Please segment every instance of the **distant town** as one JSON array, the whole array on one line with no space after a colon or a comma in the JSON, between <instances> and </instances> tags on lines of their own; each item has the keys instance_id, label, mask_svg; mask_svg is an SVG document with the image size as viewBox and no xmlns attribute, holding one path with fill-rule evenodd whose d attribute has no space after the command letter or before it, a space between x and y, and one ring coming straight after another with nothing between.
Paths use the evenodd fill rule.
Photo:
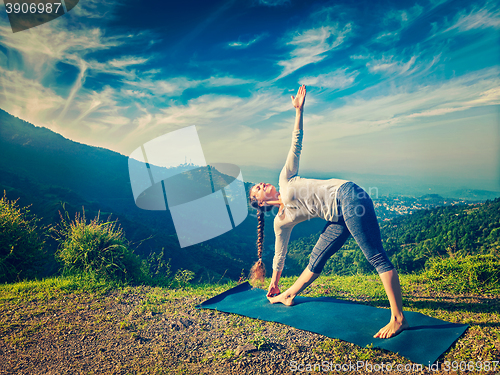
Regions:
<instances>
[{"instance_id":1,"label":"distant town","mask_svg":"<svg viewBox=\"0 0 500 375\"><path fill-rule=\"evenodd\" d=\"M380 220L386 221L402 215L411 214L416 211L420 210L431 209L441 206L466 205L474 205L479 204L484 201L474 201L465 199L449 198L444 198L436 194L429 194L418 198L401 196L386 196L372 197L377 215Z\"/></svg>"}]
</instances>

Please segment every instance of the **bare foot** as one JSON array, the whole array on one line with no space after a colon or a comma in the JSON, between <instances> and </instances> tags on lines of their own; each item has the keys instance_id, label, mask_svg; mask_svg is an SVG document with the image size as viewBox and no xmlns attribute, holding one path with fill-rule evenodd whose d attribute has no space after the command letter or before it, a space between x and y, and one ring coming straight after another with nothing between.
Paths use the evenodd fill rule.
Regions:
<instances>
[{"instance_id":1,"label":"bare foot","mask_svg":"<svg viewBox=\"0 0 500 375\"><path fill-rule=\"evenodd\" d=\"M284 293L283 293L273 297L267 297L271 304L280 303L281 303L288 306L292 306L294 303L294 297L291 296L291 295Z\"/></svg>"},{"instance_id":2,"label":"bare foot","mask_svg":"<svg viewBox=\"0 0 500 375\"><path fill-rule=\"evenodd\" d=\"M409 325L404 317L397 319L393 316L388 324L384 327L379 330L377 334L372 337L377 338L388 338L393 337L397 335L401 332L409 327Z\"/></svg>"}]
</instances>

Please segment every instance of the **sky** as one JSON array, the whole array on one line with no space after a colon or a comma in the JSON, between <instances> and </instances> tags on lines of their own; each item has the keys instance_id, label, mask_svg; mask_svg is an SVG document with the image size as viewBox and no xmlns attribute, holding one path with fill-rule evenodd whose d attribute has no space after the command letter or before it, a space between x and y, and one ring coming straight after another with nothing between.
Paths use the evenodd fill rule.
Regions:
<instances>
[{"instance_id":1,"label":"sky","mask_svg":"<svg viewBox=\"0 0 500 375\"><path fill-rule=\"evenodd\" d=\"M46 127L76 141L113 150L127 156L144 143L175 130L195 124L207 163L234 163L241 167L245 181L259 182L259 170L280 172L290 146L295 113L290 101L300 84L306 84L308 90L304 114L304 142L299 173L336 177L340 173L410 176L424 182L439 181L463 187L500 191L500 4L495 1L420 0L416 1L323 1L265 0L197 1L81 0L77 6L62 17L28 30L13 33L3 5L0 14L0 108L37 126Z\"/></svg>"}]
</instances>

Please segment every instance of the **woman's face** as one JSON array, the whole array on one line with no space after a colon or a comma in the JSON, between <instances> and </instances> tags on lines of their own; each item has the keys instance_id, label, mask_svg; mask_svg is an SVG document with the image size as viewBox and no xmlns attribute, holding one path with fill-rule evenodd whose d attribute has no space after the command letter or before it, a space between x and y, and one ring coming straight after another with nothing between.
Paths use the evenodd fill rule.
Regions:
<instances>
[{"instance_id":1,"label":"woman's face","mask_svg":"<svg viewBox=\"0 0 500 375\"><path fill-rule=\"evenodd\" d=\"M260 183L253 186L250 191L250 198L257 199L259 203L264 202L278 200L279 194L274 186L270 184L266 183Z\"/></svg>"}]
</instances>

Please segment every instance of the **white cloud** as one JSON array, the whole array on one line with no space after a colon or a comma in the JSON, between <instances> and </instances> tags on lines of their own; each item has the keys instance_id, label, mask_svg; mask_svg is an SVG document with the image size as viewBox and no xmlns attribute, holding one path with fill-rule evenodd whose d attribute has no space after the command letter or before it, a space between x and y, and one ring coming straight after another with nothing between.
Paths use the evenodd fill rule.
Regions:
<instances>
[{"instance_id":1,"label":"white cloud","mask_svg":"<svg viewBox=\"0 0 500 375\"><path fill-rule=\"evenodd\" d=\"M270 126L259 130L264 120L288 110L293 115L289 97L275 88L267 88L254 92L250 98L242 98L234 96L210 94L191 99L185 104L179 104L171 100L167 107L158 109L151 106L137 105L140 112L132 121L134 128L128 130L119 146L121 152L126 153L136 148L141 144L159 135L190 125L196 125L203 147L206 159L210 162L218 162L230 160L235 163L243 160L248 162L255 150L255 145L272 145L277 138L289 138L289 128L284 133L282 127Z\"/></svg>"},{"instance_id":2,"label":"white cloud","mask_svg":"<svg viewBox=\"0 0 500 375\"><path fill-rule=\"evenodd\" d=\"M405 74L409 74L415 71L416 67L414 69L410 70L415 64L417 56L412 56L407 62L397 61L395 56L384 56L378 59L368 62L366 65L370 72L375 73L380 73L393 74L395 73L399 75Z\"/></svg>"},{"instance_id":3,"label":"white cloud","mask_svg":"<svg viewBox=\"0 0 500 375\"><path fill-rule=\"evenodd\" d=\"M338 69L332 72L318 75L319 76L314 76L304 77L299 80L299 83L308 86L312 86L335 89L343 89L352 86L356 77L359 73L355 71L355 72L346 73L347 68L342 69Z\"/></svg>"},{"instance_id":4,"label":"white cloud","mask_svg":"<svg viewBox=\"0 0 500 375\"><path fill-rule=\"evenodd\" d=\"M148 58L131 56L125 56L118 59L114 59L109 61L108 64L114 67L119 68L127 67L133 65L139 65L144 63L148 61Z\"/></svg>"},{"instance_id":5,"label":"white cloud","mask_svg":"<svg viewBox=\"0 0 500 375\"><path fill-rule=\"evenodd\" d=\"M481 8L474 6L468 10L462 10L456 13L452 19L444 18L444 20L432 23L432 29L428 39L437 38L447 38L455 33L464 33L472 30L485 29L500 29L500 9L497 2L488 2Z\"/></svg>"},{"instance_id":6,"label":"white cloud","mask_svg":"<svg viewBox=\"0 0 500 375\"><path fill-rule=\"evenodd\" d=\"M235 48L242 49L247 48L252 45L256 43L260 40L268 36L270 34L266 33L262 33L262 34L254 36L253 38L248 40L249 41L241 41L239 38L238 41L228 43L226 47L229 48Z\"/></svg>"},{"instance_id":7,"label":"white cloud","mask_svg":"<svg viewBox=\"0 0 500 375\"><path fill-rule=\"evenodd\" d=\"M137 78L134 80L123 80L123 82L132 87L136 97L143 96L179 96L186 90L190 88L201 87L208 87L236 86L254 82L253 81L227 76L214 76L204 79L192 79L182 76L180 77L173 77L169 79L155 79L154 77L144 78Z\"/></svg>"},{"instance_id":8,"label":"white cloud","mask_svg":"<svg viewBox=\"0 0 500 375\"><path fill-rule=\"evenodd\" d=\"M351 54L350 59L355 60L364 60L369 59L372 57L368 55L363 55L359 54L357 55L352 55Z\"/></svg>"},{"instance_id":9,"label":"white cloud","mask_svg":"<svg viewBox=\"0 0 500 375\"><path fill-rule=\"evenodd\" d=\"M64 107L59 116L62 120L65 116L69 106L73 100L73 99L78 91L82 86L84 82L85 77L85 73L87 69L87 65L85 61L84 60L80 60L79 69L80 67L80 72L74 84L66 101L66 103Z\"/></svg>"},{"instance_id":10,"label":"white cloud","mask_svg":"<svg viewBox=\"0 0 500 375\"><path fill-rule=\"evenodd\" d=\"M486 5L486 6L480 9L474 8L469 12L463 11L459 12L455 17L451 26L450 26L442 32L445 33L457 29L461 32L468 31L474 29L485 29L489 28L500 29L500 10L498 7L498 3L493 2Z\"/></svg>"},{"instance_id":11,"label":"white cloud","mask_svg":"<svg viewBox=\"0 0 500 375\"><path fill-rule=\"evenodd\" d=\"M214 86L212 87L227 86L236 86L250 83L254 82L254 81L237 78L225 76L221 77L211 77L207 79L201 81L203 85L208 86L206 87Z\"/></svg>"},{"instance_id":12,"label":"white cloud","mask_svg":"<svg viewBox=\"0 0 500 375\"><path fill-rule=\"evenodd\" d=\"M326 52L333 50L341 45L352 30L352 25L348 23L342 27L337 24L308 29L300 32L296 32L288 36L285 45L293 46L293 50L289 53L290 59L279 61L277 64L283 67L283 72L275 79L277 80L286 76L306 65L318 62L327 57Z\"/></svg>"},{"instance_id":13,"label":"white cloud","mask_svg":"<svg viewBox=\"0 0 500 375\"><path fill-rule=\"evenodd\" d=\"M424 9L421 5L416 4L410 8L402 10L393 10L387 13L383 21L384 25L390 25L391 23L395 23L398 29L402 29L407 25L412 23L415 19L423 13Z\"/></svg>"},{"instance_id":14,"label":"white cloud","mask_svg":"<svg viewBox=\"0 0 500 375\"><path fill-rule=\"evenodd\" d=\"M139 98L152 98L152 95L140 90L135 90L125 89L123 90L122 90L124 95L127 96Z\"/></svg>"},{"instance_id":15,"label":"white cloud","mask_svg":"<svg viewBox=\"0 0 500 375\"><path fill-rule=\"evenodd\" d=\"M80 1L65 17L71 16L75 18L83 17L87 19L105 19L109 21L113 16L114 18L113 10L117 2L112 1L102 0L87 0L85 1Z\"/></svg>"},{"instance_id":16,"label":"white cloud","mask_svg":"<svg viewBox=\"0 0 500 375\"><path fill-rule=\"evenodd\" d=\"M41 83L36 80L27 78L20 72L7 70L0 66L0 85L1 89L0 96L0 101L4 110L16 116L39 126L45 125L46 121L54 116L55 111L62 108L64 104L64 99L57 95L54 91L49 88L44 87Z\"/></svg>"},{"instance_id":17,"label":"white cloud","mask_svg":"<svg viewBox=\"0 0 500 375\"><path fill-rule=\"evenodd\" d=\"M265 6L272 7L282 6L290 3L290 0L257 0L257 4Z\"/></svg>"},{"instance_id":18,"label":"white cloud","mask_svg":"<svg viewBox=\"0 0 500 375\"><path fill-rule=\"evenodd\" d=\"M408 27L423 13L424 9L421 5L416 4L410 8L401 10L392 10L387 12L382 22L385 29L373 38L375 42L391 44L399 40L401 31Z\"/></svg>"},{"instance_id":19,"label":"white cloud","mask_svg":"<svg viewBox=\"0 0 500 375\"><path fill-rule=\"evenodd\" d=\"M69 31L58 23L54 26L48 27L51 23L43 26L26 30L21 33L14 33L7 27L0 27L0 37L4 46L20 52L27 61L32 64L36 63L41 64L54 61L61 61L78 65L78 58L85 54L99 50L104 50L121 45L124 41L117 37L105 37L99 28L94 28Z\"/></svg>"},{"instance_id":20,"label":"white cloud","mask_svg":"<svg viewBox=\"0 0 500 375\"><path fill-rule=\"evenodd\" d=\"M326 121L309 121L310 137L319 138L325 142L325 134L330 134L330 140L339 138L377 132L390 127L401 126L419 126L419 120L424 118L437 117L470 109L494 105L500 105L500 81L498 69L492 68L452 79L444 83L425 86L411 90L406 87L399 87L396 91L383 96L363 98L364 92L357 93L355 97L346 98L347 103L343 106L332 110L328 109L320 113ZM335 123L335 132L328 132ZM376 91L376 87L367 90Z\"/></svg>"},{"instance_id":21,"label":"white cloud","mask_svg":"<svg viewBox=\"0 0 500 375\"><path fill-rule=\"evenodd\" d=\"M392 43L397 42L395 41L399 40L399 33L397 32L383 32L376 36L375 39L377 42Z\"/></svg>"}]
</instances>

